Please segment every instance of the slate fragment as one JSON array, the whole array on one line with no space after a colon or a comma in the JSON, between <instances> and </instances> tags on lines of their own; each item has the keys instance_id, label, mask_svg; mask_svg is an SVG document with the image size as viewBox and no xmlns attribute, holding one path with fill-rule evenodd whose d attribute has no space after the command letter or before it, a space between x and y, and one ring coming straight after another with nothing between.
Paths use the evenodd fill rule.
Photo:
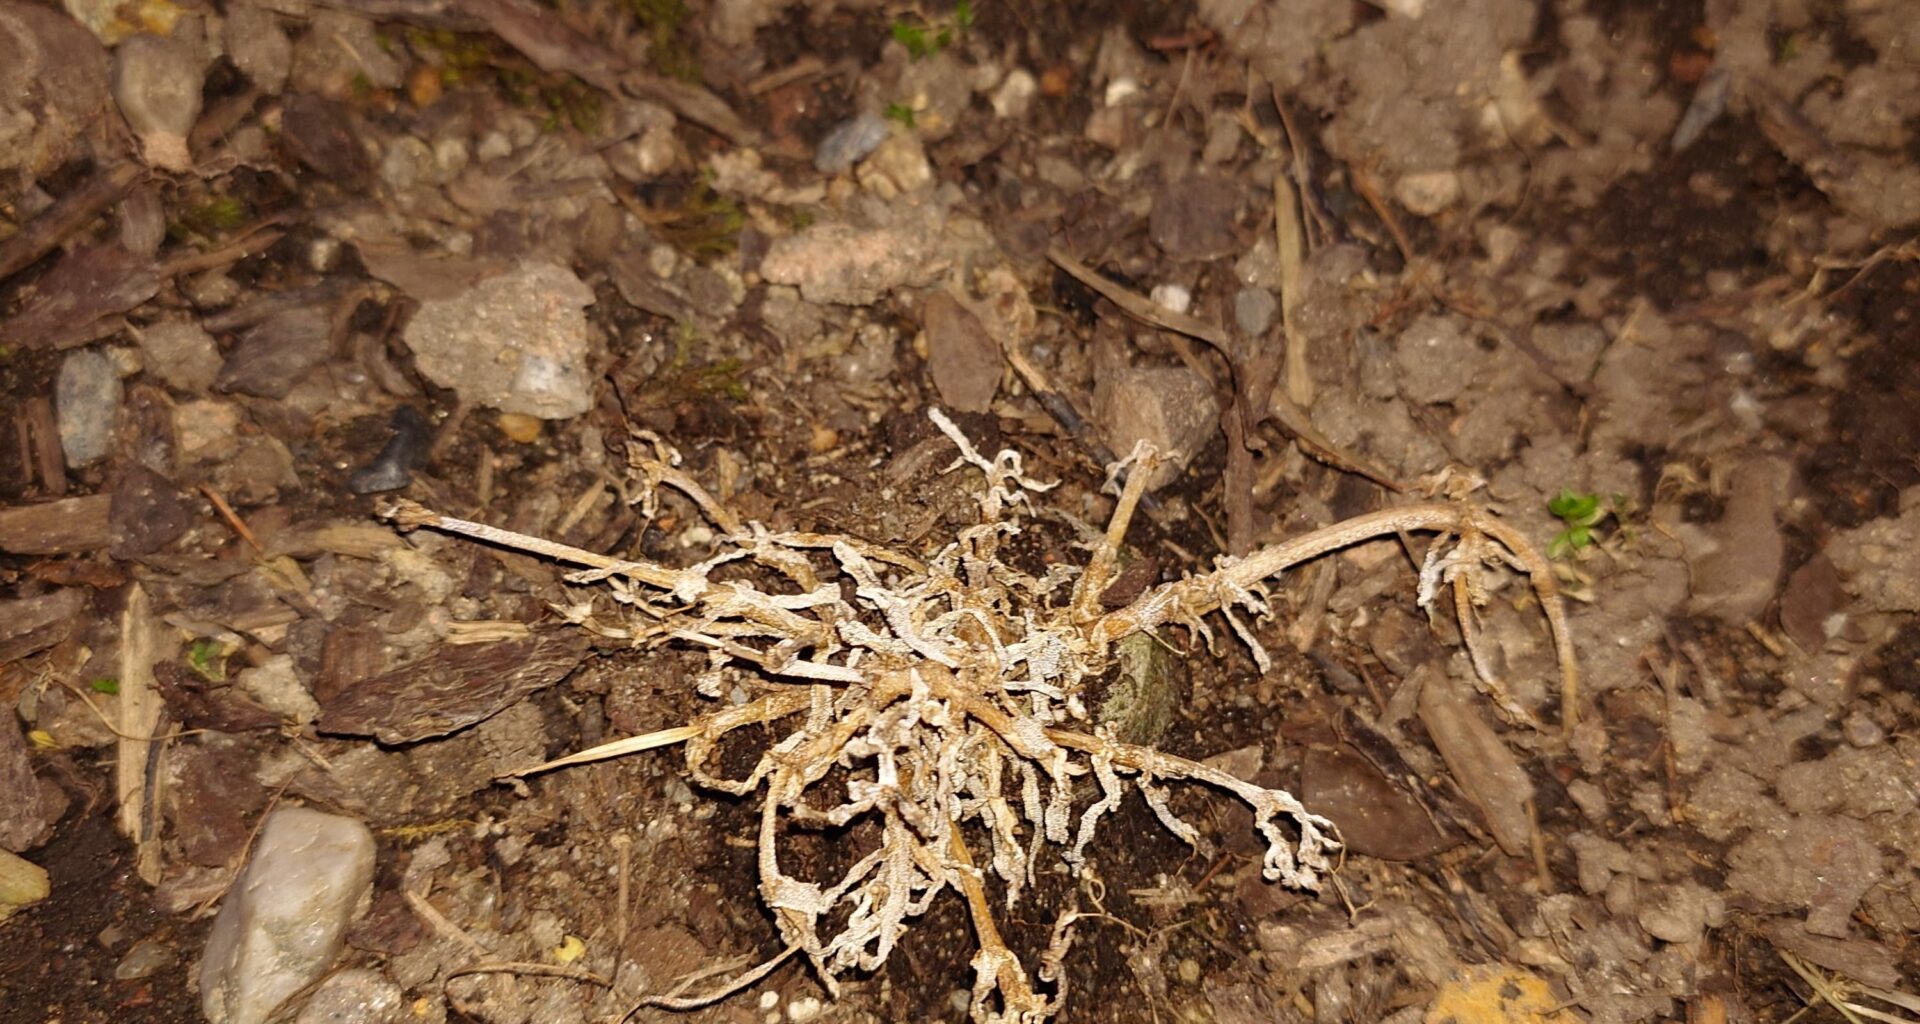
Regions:
<instances>
[{"instance_id":1,"label":"slate fragment","mask_svg":"<svg viewBox=\"0 0 1920 1024\"><path fill-rule=\"evenodd\" d=\"M382 743L403 744L451 733L488 719L525 697L565 678L585 657L590 643L582 632L569 628L541 630L529 638L474 645L444 645L423 659L353 685L324 704L317 729L323 733L376 736Z\"/></svg>"},{"instance_id":2,"label":"slate fragment","mask_svg":"<svg viewBox=\"0 0 1920 1024\"><path fill-rule=\"evenodd\" d=\"M1333 747L1312 747L1307 751L1302 768L1300 798L1310 811L1329 817L1339 827L1342 840L1353 853L1395 861L1415 861L1457 845L1459 837L1441 831L1417 801L1350 746L1342 745Z\"/></svg>"},{"instance_id":3,"label":"slate fragment","mask_svg":"<svg viewBox=\"0 0 1920 1024\"><path fill-rule=\"evenodd\" d=\"M929 369L936 388L946 405L961 411L981 413L988 411L1004 370L1004 366L999 346L978 317L951 294L941 290L929 297L923 307L922 318L927 336Z\"/></svg>"},{"instance_id":4,"label":"slate fragment","mask_svg":"<svg viewBox=\"0 0 1920 1024\"><path fill-rule=\"evenodd\" d=\"M24 853L46 840L69 803L63 792L52 781L36 778L26 744L18 728L9 715L6 720L0 720L0 850Z\"/></svg>"},{"instance_id":5,"label":"slate fragment","mask_svg":"<svg viewBox=\"0 0 1920 1024\"><path fill-rule=\"evenodd\" d=\"M321 363L328 355L330 331L329 316L323 308L301 307L275 314L248 331L227 358L216 383L221 390L269 398L284 398L305 373Z\"/></svg>"}]
</instances>

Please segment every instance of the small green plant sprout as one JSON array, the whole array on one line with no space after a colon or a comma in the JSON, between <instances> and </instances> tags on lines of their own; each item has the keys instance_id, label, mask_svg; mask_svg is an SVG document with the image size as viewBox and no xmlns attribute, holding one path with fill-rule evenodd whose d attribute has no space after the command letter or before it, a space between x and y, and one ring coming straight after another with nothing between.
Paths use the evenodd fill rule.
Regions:
<instances>
[{"instance_id":1,"label":"small green plant sprout","mask_svg":"<svg viewBox=\"0 0 1920 1024\"><path fill-rule=\"evenodd\" d=\"M957 36L966 32L973 24L973 11L970 0L959 0L948 18L930 19L918 14L900 18L890 25L892 38L904 46L913 60L920 60L943 51Z\"/></svg>"},{"instance_id":2,"label":"small green plant sprout","mask_svg":"<svg viewBox=\"0 0 1920 1024\"><path fill-rule=\"evenodd\" d=\"M199 639L189 645L185 658L187 666L198 675L211 682L220 682L226 679L226 660L231 650L226 643L212 639Z\"/></svg>"},{"instance_id":3,"label":"small green plant sprout","mask_svg":"<svg viewBox=\"0 0 1920 1024\"><path fill-rule=\"evenodd\" d=\"M913 107L903 103L890 103L885 109L883 115L886 119L895 121L910 129L915 127L916 117Z\"/></svg>"},{"instance_id":4,"label":"small green plant sprout","mask_svg":"<svg viewBox=\"0 0 1920 1024\"><path fill-rule=\"evenodd\" d=\"M917 920L943 895L964 904L975 935L969 1015L974 1024L1045 1024L1068 998L1066 960L1081 911L1068 907L1053 921L1045 947L1023 963L997 925L1056 863L1078 874L1130 840L1102 830L1123 798L1137 795L1170 833L1203 851L1211 840L1174 810L1172 788L1209 787L1248 806L1266 880L1311 889L1322 884L1340 847L1333 824L1293 798L1096 722L1089 687L1116 663L1123 641L1167 626L1187 629L1198 657L1236 639L1264 671L1271 664L1258 628L1276 610L1268 582L1300 564L1375 538L1433 534L1420 574L1420 604L1459 615L1463 639L1491 691L1476 612L1514 574L1527 575L1559 656L1563 726L1573 726L1578 673L1551 565L1514 526L1463 498L1387 507L1200 568L1110 609L1102 601L1121 571L1122 544L1158 455L1143 444L1109 471L1115 512L1083 566L1055 565L1036 576L1010 550L1055 484L1030 477L1017 450L985 455L937 408L928 414L957 456L947 470L969 475L979 516L925 559L848 535L785 531L742 519L680 468L681 456L656 435L636 430L628 453L640 515L657 516L662 492L679 492L712 524L712 554L685 567L604 555L395 502L381 512L403 530L429 527L580 566L566 578L581 589L554 610L605 640L701 652L708 661L694 684L710 707L683 724L616 741L514 772L515 776L675 746L696 785L757 802L757 889L785 950L705 995L650 994L639 1005L692 1010L731 995L798 955L837 996L844 976L880 971ZM859 839L847 871L820 873L795 850L794 835L825 826ZM739 772L722 774L720 751L731 740L752 743Z\"/></svg>"},{"instance_id":5,"label":"small green plant sprout","mask_svg":"<svg viewBox=\"0 0 1920 1024\"><path fill-rule=\"evenodd\" d=\"M1603 505L1601 496L1597 493L1581 493L1568 489L1564 489L1548 502L1548 510L1565 524L1565 528L1550 541L1548 552L1550 558L1562 558L1583 551L1595 542L1593 529L1608 517L1613 511L1611 504Z\"/></svg>"},{"instance_id":6,"label":"small green plant sprout","mask_svg":"<svg viewBox=\"0 0 1920 1024\"><path fill-rule=\"evenodd\" d=\"M109 695L117 695L120 690L119 679L112 677L99 677L90 681L89 686L93 692Z\"/></svg>"}]
</instances>

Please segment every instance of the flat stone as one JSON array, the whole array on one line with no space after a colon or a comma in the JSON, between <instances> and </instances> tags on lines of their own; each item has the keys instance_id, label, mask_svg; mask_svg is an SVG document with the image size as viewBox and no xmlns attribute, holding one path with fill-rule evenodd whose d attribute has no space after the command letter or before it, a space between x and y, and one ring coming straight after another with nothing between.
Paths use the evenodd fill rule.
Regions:
<instances>
[{"instance_id":1,"label":"flat stone","mask_svg":"<svg viewBox=\"0 0 1920 1024\"><path fill-rule=\"evenodd\" d=\"M1703 529L1691 529L1681 532L1691 572L1690 610L1697 614L1713 616L1737 626L1757 618L1771 602L1785 559L1785 538L1775 512L1784 505L1793 481L1792 465L1783 458L1768 457L1749 460L1735 469L1722 519Z\"/></svg>"},{"instance_id":2,"label":"flat stone","mask_svg":"<svg viewBox=\"0 0 1920 1024\"><path fill-rule=\"evenodd\" d=\"M984 412L988 410L1003 373L1003 361L999 347L979 318L951 294L940 290L929 297L921 313L927 337L929 372L944 404L963 412Z\"/></svg>"},{"instance_id":3,"label":"flat stone","mask_svg":"<svg viewBox=\"0 0 1920 1024\"><path fill-rule=\"evenodd\" d=\"M562 419L579 415L591 407L594 376L589 365L593 341L585 309L595 301L594 293L570 269L551 262L532 260L499 275L482 279L449 298L424 300L403 334L415 355L419 370L438 385L456 390L469 402L544 419Z\"/></svg>"},{"instance_id":4,"label":"flat stone","mask_svg":"<svg viewBox=\"0 0 1920 1024\"><path fill-rule=\"evenodd\" d=\"M210 933L200 968L202 1008L211 1024L264 1024L288 998L324 975L342 950L348 925L358 905L370 895L376 849L371 831L359 820L297 807L282 807L266 819L249 860L226 897Z\"/></svg>"},{"instance_id":5,"label":"flat stone","mask_svg":"<svg viewBox=\"0 0 1920 1024\"><path fill-rule=\"evenodd\" d=\"M405 1019L404 994L399 985L378 971L356 968L337 972L322 982L296 1019L294 1024L396 1024Z\"/></svg>"},{"instance_id":6,"label":"flat stone","mask_svg":"<svg viewBox=\"0 0 1920 1024\"><path fill-rule=\"evenodd\" d=\"M1155 194L1149 217L1149 228L1152 241L1169 256L1178 260L1213 260L1236 254L1240 247L1238 217L1247 199L1246 191L1230 179L1207 176L1196 176L1169 182Z\"/></svg>"},{"instance_id":7,"label":"flat stone","mask_svg":"<svg viewBox=\"0 0 1920 1024\"><path fill-rule=\"evenodd\" d=\"M213 336L191 319L168 317L138 332L137 339L144 358L145 369L171 387L184 391L202 393L210 389L217 379L223 364L222 356Z\"/></svg>"},{"instance_id":8,"label":"flat stone","mask_svg":"<svg viewBox=\"0 0 1920 1024\"><path fill-rule=\"evenodd\" d=\"M1211 439L1218 429L1219 407L1210 382L1184 367L1125 368L1103 376L1096 382L1093 417L1104 438L1117 455L1124 457L1143 439L1154 446L1165 460L1152 474L1148 487L1159 488L1172 481Z\"/></svg>"},{"instance_id":9,"label":"flat stone","mask_svg":"<svg viewBox=\"0 0 1920 1024\"><path fill-rule=\"evenodd\" d=\"M796 286L808 302L850 305L869 305L896 288L925 286L939 277L949 265L943 235L945 212L932 204L901 200L883 207L861 223L845 220L822 221L773 243L761 267L762 276L771 284Z\"/></svg>"},{"instance_id":10,"label":"flat stone","mask_svg":"<svg viewBox=\"0 0 1920 1024\"><path fill-rule=\"evenodd\" d=\"M58 431L66 463L71 467L82 467L97 461L107 454L111 446L115 416L123 396L123 389L112 360L94 348L72 352L63 361L56 380L56 412Z\"/></svg>"},{"instance_id":11,"label":"flat stone","mask_svg":"<svg viewBox=\"0 0 1920 1024\"><path fill-rule=\"evenodd\" d=\"M330 327L327 311L314 307L301 307L276 314L248 330L227 358L217 380L220 390L270 398L284 398L303 377L327 358Z\"/></svg>"}]
</instances>

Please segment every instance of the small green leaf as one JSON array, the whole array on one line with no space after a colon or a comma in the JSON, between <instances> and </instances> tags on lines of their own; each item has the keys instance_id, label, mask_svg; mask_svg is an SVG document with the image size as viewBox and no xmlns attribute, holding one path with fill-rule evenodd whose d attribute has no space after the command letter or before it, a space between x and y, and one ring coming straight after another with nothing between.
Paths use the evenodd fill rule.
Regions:
<instances>
[{"instance_id":1,"label":"small green leaf","mask_svg":"<svg viewBox=\"0 0 1920 1024\"><path fill-rule=\"evenodd\" d=\"M954 10L953 21L955 27L963 31L972 26L974 14L970 0L959 0Z\"/></svg>"},{"instance_id":2,"label":"small green leaf","mask_svg":"<svg viewBox=\"0 0 1920 1024\"><path fill-rule=\"evenodd\" d=\"M188 649L187 658L188 665L193 671L210 681L223 681L226 676L225 660L227 653L227 647L219 641L203 638L192 643Z\"/></svg>"},{"instance_id":3,"label":"small green leaf","mask_svg":"<svg viewBox=\"0 0 1920 1024\"><path fill-rule=\"evenodd\" d=\"M118 679L111 677L101 677L93 680L89 684L91 689L95 692L110 695L117 695L121 689Z\"/></svg>"},{"instance_id":4,"label":"small green leaf","mask_svg":"<svg viewBox=\"0 0 1920 1024\"><path fill-rule=\"evenodd\" d=\"M1595 493L1577 493L1564 488L1558 496L1548 502L1549 512L1571 525L1584 523L1590 525L1596 520L1600 507L1600 496Z\"/></svg>"},{"instance_id":5,"label":"small green leaf","mask_svg":"<svg viewBox=\"0 0 1920 1024\"><path fill-rule=\"evenodd\" d=\"M911 107L901 103L893 103L888 105L884 112L884 117L889 120L897 121L909 128L915 127L915 113Z\"/></svg>"}]
</instances>

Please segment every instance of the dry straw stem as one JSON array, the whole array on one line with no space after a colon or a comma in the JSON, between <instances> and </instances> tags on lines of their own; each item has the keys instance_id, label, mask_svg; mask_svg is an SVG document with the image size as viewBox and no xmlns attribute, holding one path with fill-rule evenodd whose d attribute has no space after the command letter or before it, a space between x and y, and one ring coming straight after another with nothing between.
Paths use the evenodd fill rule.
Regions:
<instances>
[{"instance_id":1,"label":"dry straw stem","mask_svg":"<svg viewBox=\"0 0 1920 1024\"><path fill-rule=\"evenodd\" d=\"M1033 976L1007 947L995 923L995 900L1012 909L1032 884L1044 845L1077 871L1099 847L1099 825L1129 789L1138 791L1165 827L1195 847L1206 841L1170 809L1163 782L1198 782L1245 801L1266 844L1264 875L1293 886L1316 887L1339 847L1332 825L1283 791L1265 789L1192 760L1120 741L1088 719L1083 690L1107 669L1117 640L1169 624L1184 625L1214 646L1213 613L1267 665L1252 625L1270 614L1265 582L1295 565L1364 540L1421 532L1436 534L1421 574L1421 601L1431 608L1447 590L1486 687L1521 716L1488 671L1471 618L1499 576L1516 569L1530 575L1560 654L1567 723L1576 693L1572 652L1551 571L1521 535L1486 511L1462 502L1410 505L1361 516L1150 590L1125 608L1109 611L1101 604L1148 473L1128 473L1111 524L1083 569L1058 566L1037 577L1000 558L1002 543L1020 533L1034 497L1053 486L1026 476L1018 452L985 457L936 409L929 415L960 452L949 471L969 467L982 475L979 522L923 563L846 536L775 532L736 517L678 468L678 453L644 433L630 449L642 514L653 514L660 489L691 498L718 530L715 554L684 569L610 557L396 503L386 514L403 528L425 527L461 534L584 567L568 578L593 590L558 612L582 627L641 648L676 646L704 651L709 661L696 686L717 708L684 725L604 745L525 770L525 774L678 744L694 782L725 793L760 795L758 886L788 949L805 955L831 993L844 973L878 970L915 919L950 888L968 905L978 941L971 1012L974 1021L1038 1024L1057 1013L1066 996L1061 970L1078 912L1064 912ZM836 829L854 851L852 867L836 879L790 876L782 856L794 831ZM716 777L714 751L726 735L750 726L772 726L776 737L742 778ZM1076 806L1077 783L1091 777L1099 797ZM1112 471L1155 458L1143 445ZM748 984L772 966L765 963L740 981Z\"/></svg>"}]
</instances>

